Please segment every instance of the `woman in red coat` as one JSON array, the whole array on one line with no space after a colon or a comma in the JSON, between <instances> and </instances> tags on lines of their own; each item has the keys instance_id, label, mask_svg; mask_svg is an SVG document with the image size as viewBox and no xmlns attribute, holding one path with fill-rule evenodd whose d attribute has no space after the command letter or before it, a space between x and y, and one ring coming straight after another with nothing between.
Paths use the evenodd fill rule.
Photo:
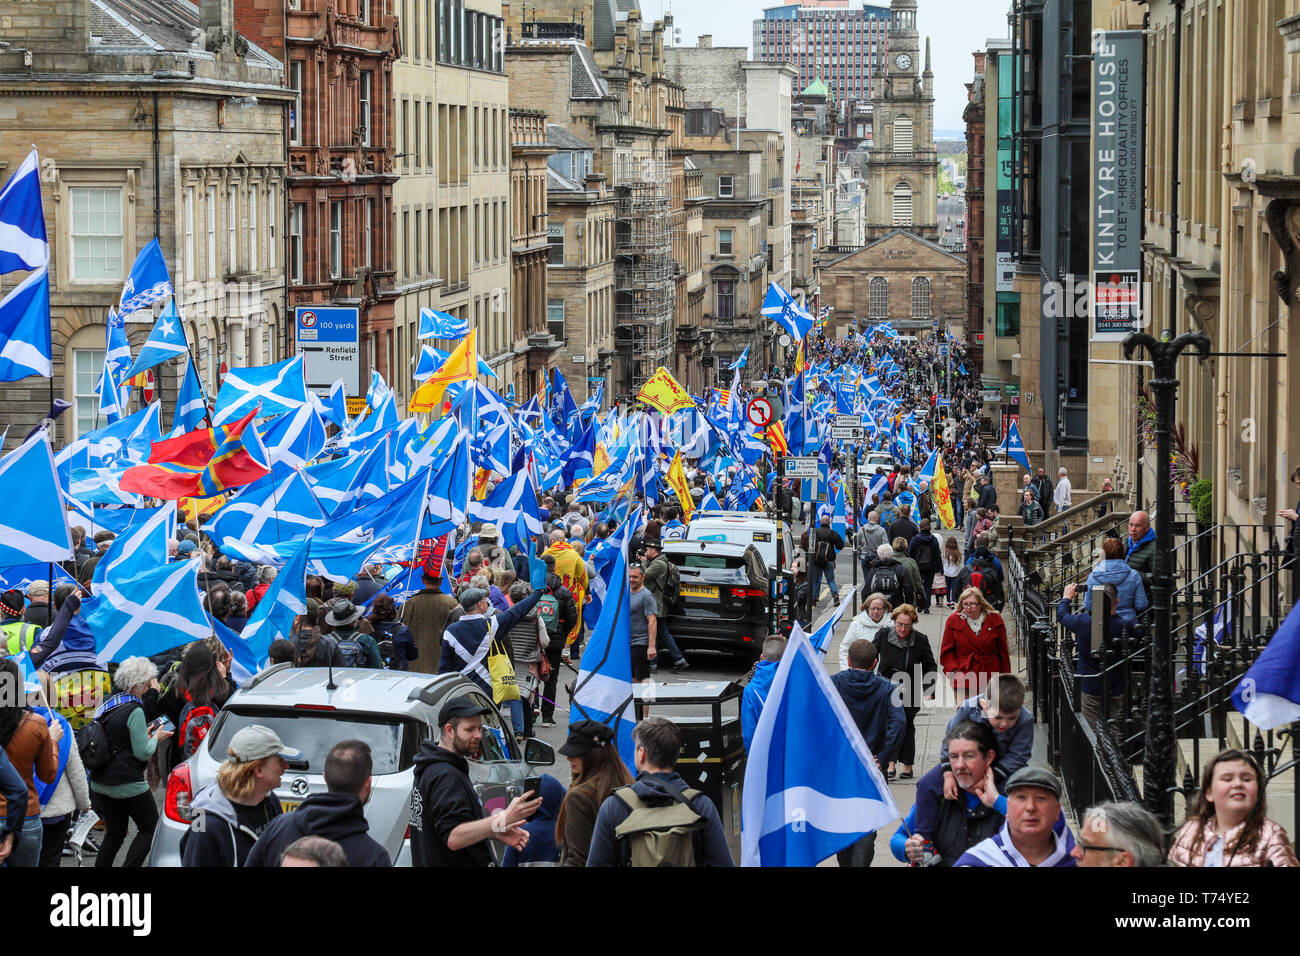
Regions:
<instances>
[{"instance_id":1,"label":"woman in red coat","mask_svg":"<svg viewBox=\"0 0 1300 956\"><path fill-rule=\"evenodd\" d=\"M969 587L959 595L958 608L946 621L941 641L940 664L949 677L960 701L983 693L994 674L1011 672L1007 636L1004 622L978 588Z\"/></svg>"}]
</instances>

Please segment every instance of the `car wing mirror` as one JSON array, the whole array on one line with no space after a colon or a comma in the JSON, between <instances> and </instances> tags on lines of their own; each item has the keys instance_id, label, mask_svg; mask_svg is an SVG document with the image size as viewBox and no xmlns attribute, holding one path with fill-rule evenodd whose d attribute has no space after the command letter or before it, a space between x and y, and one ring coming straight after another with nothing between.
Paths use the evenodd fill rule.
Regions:
<instances>
[{"instance_id":1,"label":"car wing mirror","mask_svg":"<svg viewBox=\"0 0 1300 956\"><path fill-rule=\"evenodd\" d=\"M523 761L531 766L552 766L556 763L555 751L549 743L536 738L529 738L525 741Z\"/></svg>"}]
</instances>

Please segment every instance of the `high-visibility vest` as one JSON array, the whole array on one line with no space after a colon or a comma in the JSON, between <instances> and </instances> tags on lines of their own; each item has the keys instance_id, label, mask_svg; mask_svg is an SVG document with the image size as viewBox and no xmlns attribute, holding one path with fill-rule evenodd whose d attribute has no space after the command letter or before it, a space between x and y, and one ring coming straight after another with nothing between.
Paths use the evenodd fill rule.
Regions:
<instances>
[{"instance_id":1,"label":"high-visibility vest","mask_svg":"<svg viewBox=\"0 0 1300 956\"><path fill-rule=\"evenodd\" d=\"M6 638L4 652L5 656L13 656L29 649L36 644L42 629L36 625L18 620L12 620L0 626L0 633L4 634Z\"/></svg>"}]
</instances>

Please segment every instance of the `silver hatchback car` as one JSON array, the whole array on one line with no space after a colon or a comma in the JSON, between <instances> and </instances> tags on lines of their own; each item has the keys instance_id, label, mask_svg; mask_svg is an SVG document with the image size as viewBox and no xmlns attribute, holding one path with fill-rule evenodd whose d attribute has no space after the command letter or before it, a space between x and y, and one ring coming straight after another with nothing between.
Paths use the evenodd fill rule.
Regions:
<instances>
[{"instance_id":1,"label":"silver hatchback car","mask_svg":"<svg viewBox=\"0 0 1300 956\"><path fill-rule=\"evenodd\" d=\"M163 816L156 829L150 853L150 866L181 866L180 841L189 826L189 803L198 792L213 782L233 734L252 723L270 727L289 746L302 751L302 760L291 762L276 793L285 812L293 810L310 794L326 792L323 772L326 755L337 741L359 738L370 745L373 762L372 794L364 809L371 836L385 847L395 866L410 866L409 820L415 755L424 741L438 736L437 715L446 699L466 694L487 707L480 756L469 761L471 779L487 812L502 809L524 789L524 781L536 768L555 764L554 748L539 739L527 739L522 755L511 730L487 694L462 674L431 675L413 672L366 669L334 669L320 668L298 668L282 663L258 674L229 699L202 745L189 760L175 767L168 778ZM493 842L494 854L502 850Z\"/></svg>"}]
</instances>

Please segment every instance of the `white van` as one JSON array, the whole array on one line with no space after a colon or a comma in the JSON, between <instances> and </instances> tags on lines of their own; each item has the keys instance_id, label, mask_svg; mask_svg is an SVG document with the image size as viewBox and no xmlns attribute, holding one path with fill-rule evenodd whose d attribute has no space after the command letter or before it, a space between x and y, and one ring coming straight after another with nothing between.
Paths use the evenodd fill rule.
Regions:
<instances>
[{"instance_id":1,"label":"white van","mask_svg":"<svg viewBox=\"0 0 1300 956\"><path fill-rule=\"evenodd\" d=\"M757 512L721 511L697 511L688 525L686 541L716 541L742 545L753 545L770 568L777 568L777 521ZM784 524L784 566L788 569L794 552L794 542L789 524Z\"/></svg>"}]
</instances>

